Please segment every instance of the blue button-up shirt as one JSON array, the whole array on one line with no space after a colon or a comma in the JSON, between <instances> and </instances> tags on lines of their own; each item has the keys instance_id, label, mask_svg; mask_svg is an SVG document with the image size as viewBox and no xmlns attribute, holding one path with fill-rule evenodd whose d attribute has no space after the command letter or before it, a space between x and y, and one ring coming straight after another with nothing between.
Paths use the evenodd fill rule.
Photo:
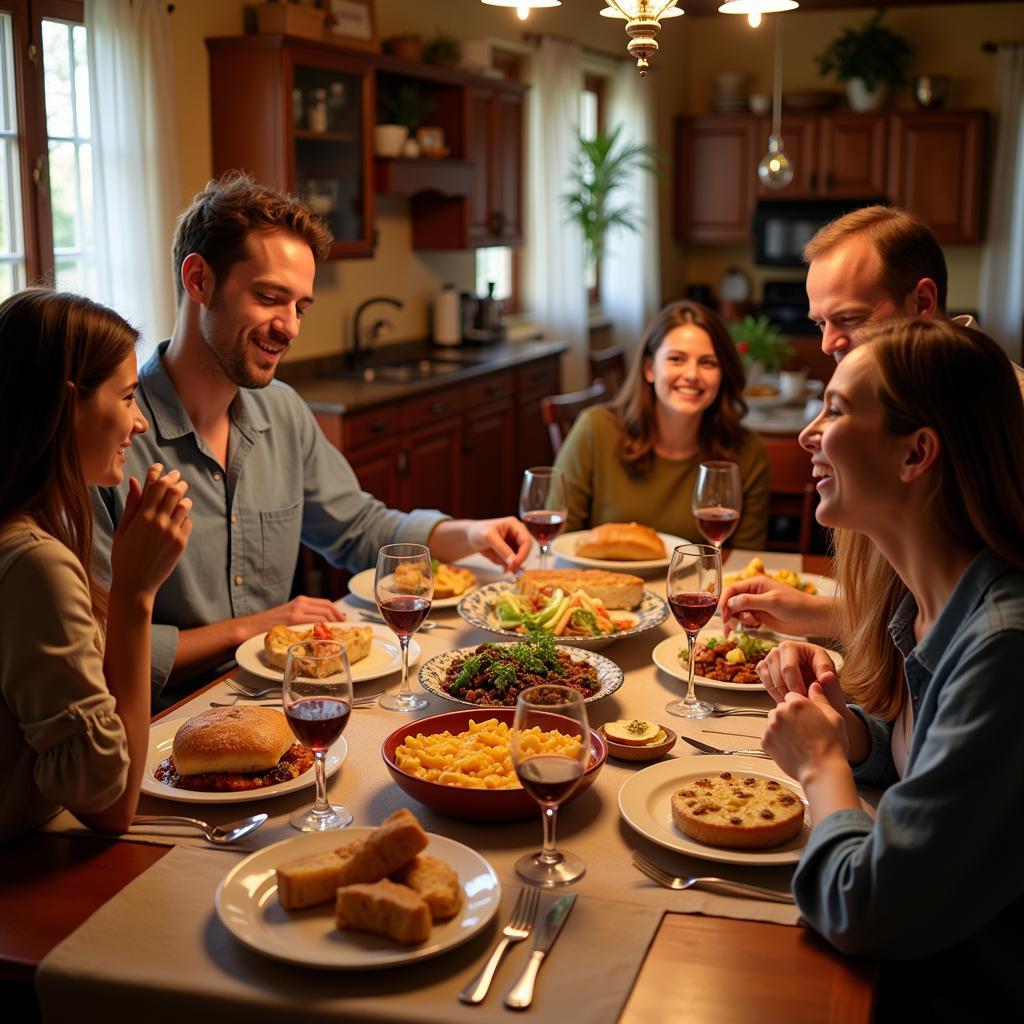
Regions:
<instances>
[{"instance_id":1,"label":"blue button-up shirt","mask_svg":"<svg viewBox=\"0 0 1024 1024\"><path fill-rule=\"evenodd\" d=\"M906 771L883 793L874 822L863 810L836 811L815 826L793 881L797 902L808 921L841 950L892 960L914 961L919 993L944 1020L1022 1019L1024 988L1017 973L1024 953L1024 750L1024 575L986 549L971 562L927 636L915 646L912 625L918 608L909 594L896 613L889 631L902 654L915 720ZM876 786L896 779L890 751L891 728L869 719L872 753L856 770L857 782Z\"/></svg>"},{"instance_id":2,"label":"blue button-up shirt","mask_svg":"<svg viewBox=\"0 0 1024 1024\"><path fill-rule=\"evenodd\" d=\"M435 525L445 518L440 512L420 510L409 513L395 511L361 490L349 463L325 438L306 403L287 385L276 381L261 390L241 389L232 404L227 466L222 467L193 426L162 364L165 341L141 369L137 402L151 429L133 438L125 474L142 478L153 461L178 470L189 484L193 529L182 559L156 596L153 623L153 690L157 703L173 666L178 646L178 631L260 612L289 600L301 540L336 565L359 571L375 564L380 545L396 542L425 543ZM94 543L98 578L108 579L111 535L123 511L127 486L96 490Z\"/></svg>"}]
</instances>

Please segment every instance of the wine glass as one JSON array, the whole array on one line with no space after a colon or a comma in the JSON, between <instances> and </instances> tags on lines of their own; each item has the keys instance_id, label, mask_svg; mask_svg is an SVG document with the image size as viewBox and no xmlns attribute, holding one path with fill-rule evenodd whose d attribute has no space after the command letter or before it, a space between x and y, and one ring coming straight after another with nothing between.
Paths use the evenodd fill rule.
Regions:
<instances>
[{"instance_id":1,"label":"wine glass","mask_svg":"<svg viewBox=\"0 0 1024 1024\"><path fill-rule=\"evenodd\" d=\"M523 879L545 886L566 884L580 878L585 873L585 864L577 855L556 849L555 830L557 809L576 788L588 765L590 753L589 730L586 707L581 692L565 686L542 684L523 690L518 696L510 738L511 760L522 787L541 807L544 832L543 848L540 852L520 858L514 867ZM537 727L542 733L555 730L575 740L555 753L539 749L535 739Z\"/></svg>"},{"instance_id":2,"label":"wine glass","mask_svg":"<svg viewBox=\"0 0 1024 1024\"><path fill-rule=\"evenodd\" d=\"M695 661L694 652L697 635L714 614L721 592L722 578L720 549L711 545L686 544L676 547L673 553L667 576L667 595L673 614L686 633L688 641L688 660L689 670L687 692L684 698L666 705L666 710L673 715L694 719L706 718L714 709L711 704L697 699L694 692Z\"/></svg>"},{"instance_id":3,"label":"wine glass","mask_svg":"<svg viewBox=\"0 0 1024 1024\"><path fill-rule=\"evenodd\" d=\"M738 464L726 461L701 462L692 502L692 511L701 534L719 550L737 527L742 507L742 488Z\"/></svg>"},{"instance_id":4,"label":"wine glass","mask_svg":"<svg viewBox=\"0 0 1024 1024\"><path fill-rule=\"evenodd\" d=\"M540 551L539 564L541 569L547 568L547 556L550 543L563 529L567 518L567 504L563 473L555 467L531 467L524 472L519 505L521 519L528 530L538 543Z\"/></svg>"},{"instance_id":5,"label":"wine glass","mask_svg":"<svg viewBox=\"0 0 1024 1024\"><path fill-rule=\"evenodd\" d=\"M375 597L379 611L385 622L399 639L402 658L401 686L398 694L383 694L379 701L380 708L396 711L413 711L427 706L429 702L425 696L412 694L408 679L408 639L418 630L430 611L434 588L430 551L426 546L408 543L383 545L379 550L374 585Z\"/></svg>"},{"instance_id":6,"label":"wine glass","mask_svg":"<svg viewBox=\"0 0 1024 1024\"><path fill-rule=\"evenodd\" d=\"M297 739L313 753L316 783L316 799L311 809L297 811L288 821L299 831L314 832L346 827L353 821L352 814L342 806L329 804L326 794L325 760L328 749L341 735L349 720L353 692L351 675L345 645L336 641L313 641L291 645L288 649L284 674L282 701L286 718Z\"/></svg>"}]
</instances>

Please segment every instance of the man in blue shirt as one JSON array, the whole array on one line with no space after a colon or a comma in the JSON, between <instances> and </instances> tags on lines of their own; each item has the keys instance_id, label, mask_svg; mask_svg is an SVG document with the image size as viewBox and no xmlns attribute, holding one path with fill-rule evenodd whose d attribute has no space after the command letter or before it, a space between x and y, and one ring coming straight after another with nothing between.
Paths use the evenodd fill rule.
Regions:
<instances>
[{"instance_id":1,"label":"man in blue shirt","mask_svg":"<svg viewBox=\"0 0 1024 1024\"><path fill-rule=\"evenodd\" d=\"M155 705L164 706L195 686L200 676L225 667L239 643L276 625L341 618L331 601L303 596L288 600L301 540L333 563L357 570L374 564L379 546L394 542L428 543L435 556L448 562L478 550L511 572L522 564L532 543L524 526L512 517L484 521L452 520L437 511L397 512L361 490L348 461L324 437L307 405L290 387L274 379L278 364L299 333L300 319L311 304L316 261L325 258L332 237L320 219L302 203L237 174L208 185L179 220L173 248L179 306L174 331L141 370L137 403L152 427L125 451L127 475L141 476L153 461L178 469L189 483L194 526L188 553L157 595L153 621L153 684ZM124 487L97 492L95 544L100 570L124 506Z\"/></svg>"}]
</instances>

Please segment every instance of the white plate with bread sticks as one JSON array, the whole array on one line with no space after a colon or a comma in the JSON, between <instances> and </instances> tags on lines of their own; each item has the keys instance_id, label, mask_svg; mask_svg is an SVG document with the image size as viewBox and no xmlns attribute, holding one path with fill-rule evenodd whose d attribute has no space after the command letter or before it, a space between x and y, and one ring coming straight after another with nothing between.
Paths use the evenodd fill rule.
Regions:
<instances>
[{"instance_id":1,"label":"white plate with bread sticks","mask_svg":"<svg viewBox=\"0 0 1024 1024\"><path fill-rule=\"evenodd\" d=\"M430 917L421 932L418 917L424 913L420 897L386 878L376 883L346 883L343 873L356 857L368 857L365 845L378 830L353 826L345 830L301 835L255 852L231 869L217 888L215 903L218 917L231 934L247 947L274 959L315 968L361 970L383 968L433 957L465 942L484 929L499 910L502 886L493 868L477 852L447 837L426 833L426 847L415 857L445 871L453 880L457 910L449 918L435 917L435 903L427 896ZM383 918L395 932L395 937L358 929L379 927ZM407 881L405 866L389 876ZM298 909L285 909L281 899L295 904Z\"/></svg>"},{"instance_id":2,"label":"white plate with bread sticks","mask_svg":"<svg viewBox=\"0 0 1024 1024\"><path fill-rule=\"evenodd\" d=\"M674 547L690 542L678 536L655 531L648 527L633 523L608 523L590 530L568 532L557 537L551 544L551 551L562 561L589 568L649 574L668 567Z\"/></svg>"},{"instance_id":3,"label":"white plate with bread sticks","mask_svg":"<svg viewBox=\"0 0 1024 1024\"><path fill-rule=\"evenodd\" d=\"M419 683L429 692L457 704L485 709L497 706L514 707L518 690L540 682L555 683L560 678L552 671L522 677L503 704L486 704L461 697L450 691L448 686L449 670L455 665L464 666L476 653L478 647L467 647L441 653L430 659L419 670ZM574 664L568 666L568 671L577 672L582 667L593 670L595 692L584 697L585 704L605 698L619 689L625 679L622 669L608 658L589 650L559 645L558 651ZM515 642L492 645L500 653L516 646ZM471 689L479 689L472 681L466 684ZM499 699L495 690L492 699ZM510 664L503 657L500 662ZM488 678L486 672L479 678Z\"/></svg>"},{"instance_id":4,"label":"white plate with bread sticks","mask_svg":"<svg viewBox=\"0 0 1024 1024\"><path fill-rule=\"evenodd\" d=\"M712 845L684 833L673 819L673 797L700 801L703 789L695 785L698 779L719 782L721 773L728 773L740 784L749 778L751 795L751 810L758 805L754 783L762 787L769 783L777 784L779 793L795 794L803 805L804 799L801 787L771 762L739 756L704 755L685 755L658 763L631 775L618 791L619 814L633 829L660 846L701 859L733 864L769 866L797 863L810 834L810 826L805 810L799 832L792 838L768 848L744 848ZM755 841L753 837L759 827L770 827L775 823L763 821L759 812L752 814L751 822L738 825L737 842ZM681 794L696 794L687 799Z\"/></svg>"},{"instance_id":5,"label":"white plate with bread sticks","mask_svg":"<svg viewBox=\"0 0 1024 1024\"><path fill-rule=\"evenodd\" d=\"M354 683L376 679L401 670L401 649L397 638L386 626L371 624L330 623L329 627L337 638L345 642L348 650L351 675ZM284 658L290 636L285 636L277 645L268 645L268 637L272 638L273 630L250 638L237 648L235 655L238 666L255 675L281 683L283 679ZM409 643L409 666L416 664L422 654L419 645L413 637ZM286 627L290 632L300 637L314 629L314 623Z\"/></svg>"},{"instance_id":6,"label":"white plate with bread sticks","mask_svg":"<svg viewBox=\"0 0 1024 1024\"><path fill-rule=\"evenodd\" d=\"M442 563L434 575L435 591L431 606L432 610L456 607L464 595L483 583L492 582L505 574L496 566L492 569L475 566L471 568L456 564L450 565ZM348 583L349 593L369 605L376 607L374 588L376 568L369 568L352 576Z\"/></svg>"},{"instance_id":7,"label":"white plate with bread sticks","mask_svg":"<svg viewBox=\"0 0 1024 1024\"><path fill-rule=\"evenodd\" d=\"M552 635L556 642L591 649L603 647L614 640L639 634L656 627L667 619L669 610L664 598L644 589L640 577L597 570L528 570L512 581L501 581L484 586L467 595L458 606L459 615L472 626L512 639L521 639L535 628Z\"/></svg>"},{"instance_id":8,"label":"white plate with bread sticks","mask_svg":"<svg viewBox=\"0 0 1024 1024\"><path fill-rule=\"evenodd\" d=\"M187 803L234 803L260 801L305 789L311 790L315 782L312 761L308 768L296 777L256 788L227 791L205 791L178 787L161 781L157 774L163 762L172 756L175 736L189 718L160 719L151 725L148 749L141 787L143 793L166 800ZM213 743L207 744L199 741L191 753L201 759L193 764L185 761L180 765L175 764L181 774L185 771L198 773L238 770L237 766L226 765ZM328 749L325 764L327 777L338 771L346 757L348 748L343 735ZM271 708L235 706L229 709L214 709L237 716L273 712L284 722L284 713ZM291 747L297 742L285 722L280 741L280 747ZM256 756L265 752L260 742L266 742L263 737L258 737ZM231 753L239 752L240 743L230 743ZM271 761L282 758L271 753Z\"/></svg>"},{"instance_id":9,"label":"white plate with bread sticks","mask_svg":"<svg viewBox=\"0 0 1024 1024\"><path fill-rule=\"evenodd\" d=\"M685 682L688 678L688 644L685 636L673 636L661 641L652 651L652 659L655 665L670 675ZM739 682L728 679L718 679L701 674L699 667L694 677L697 684L711 688L741 692L766 692L759 678L749 682ZM697 636L697 643L718 642L725 640L720 628L703 630ZM829 654L838 670L844 665L844 657L839 651L829 650ZM733 632L724 646L731 648L736 638L744 635ZM762 646L777 646L778 641L762 641Z\"/></svg>"}]
</instances>

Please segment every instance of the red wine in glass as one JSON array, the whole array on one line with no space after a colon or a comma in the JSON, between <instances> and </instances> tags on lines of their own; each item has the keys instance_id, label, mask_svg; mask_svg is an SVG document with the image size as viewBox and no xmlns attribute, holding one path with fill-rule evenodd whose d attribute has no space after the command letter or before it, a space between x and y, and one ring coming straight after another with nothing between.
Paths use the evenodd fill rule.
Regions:
<instances>
[{"instance_id":1,"label":"red wine in glass","mask_svg":"<svg viewBox=\"0 0 1024 1024\"><path fill-rule=\"evenodd\" d=\"M712 595L701 592L682 592L670 596L669 601L671 609L677 621L689 633L695 633L705 626L713 615L717 606L717 599Z\"/></svg>"},{"instance_id":2,"label":"red wine in glass","mask_svg":"<svg viewBox=\"0 0 1024 1024\"><path fill-rule=\"evenodd\" d=\"M563 511L556 511L538 510L523 513L522 520L530 533L539 544L547 544L559 534L564 526L567 516Z\"/></svg>"},{"instance_id":3,"label":"red wine in glass","mask_svg":"<svg viewBox=\"0 0 1024 1024\"><path fill-rule=\"evenodd\" d=\"M416 632L430 611L431 601L423 597L402 595L385 598L378 603L379 610L387 625L398 637L409 636Z\"/></svg>"},{"instance_id":4,"label":"red wine in glass","mask_svg":"<svg viewBox=\"0 0 1024 1024\"><path fill-rule=\"evenodd\" d=\"M738 510L722 507L709 507L695 510L695 517L698 528L703 536L714 545L719 546L732 535L738 523L740 514Z\"/></svg>"},{"instance_id":5,"label":"red wine in glass","mask_svg":"<svg viewBox=\"0 0 1024 1024\"><path fill-rule=\"evenodd\" d=\"M350 716L350 703L340 699L328 697L314 697L301 699L285 707L285 714L291 729L301 743L314 752L327 750L342 735Z\"/></svg>"},{"instance_id":6,"label":"red wine in glass","mask_svg":"<svg viewBox=\"0 0 1024 1024\"><path fill-rule=\"evenodd\" d=\"M575 788L583 774L583 767L578 760L554 755L543 755L530 758L517 766L517 775L524 789L533 799L542 804L561 804Z\"/></svg>"}]
</instances>

